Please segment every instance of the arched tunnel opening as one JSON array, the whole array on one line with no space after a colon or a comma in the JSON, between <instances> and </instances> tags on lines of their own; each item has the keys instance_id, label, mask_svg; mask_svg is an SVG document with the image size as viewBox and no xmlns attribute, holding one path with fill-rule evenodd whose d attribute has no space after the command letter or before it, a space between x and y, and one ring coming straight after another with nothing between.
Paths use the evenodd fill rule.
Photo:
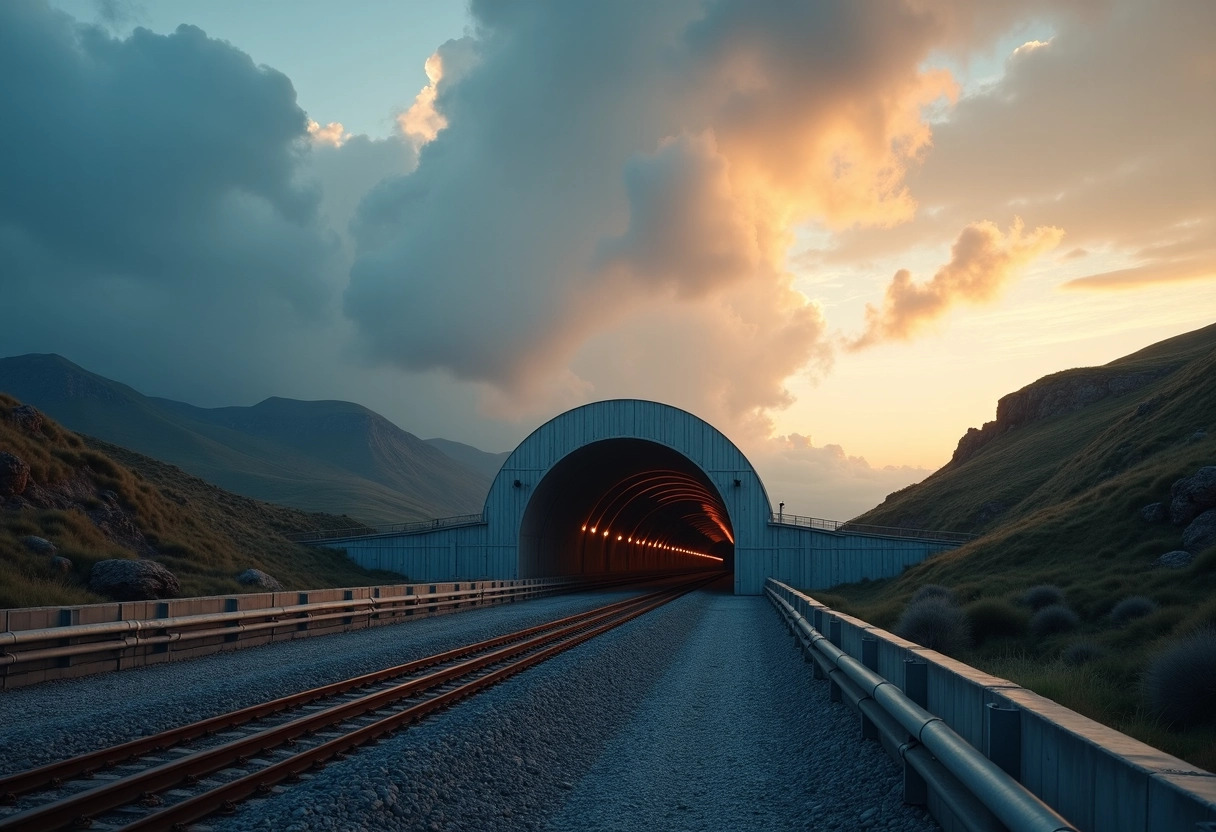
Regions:
<instances>
[{"instance_id":1,"label":"arched tunnel opening","mask_svg":"<svg viewBox=\"0 0 1216 832\"><path fill-rule=\"evenodd\" d=\"M558 461L535 487L522 518L519 547L519 575L530 577L621 572L684 567L734 570L734 534L726 506L717 488L697 465L676 450L644 439L617 438L587 444Z\"/></svg>"}]
</instances>

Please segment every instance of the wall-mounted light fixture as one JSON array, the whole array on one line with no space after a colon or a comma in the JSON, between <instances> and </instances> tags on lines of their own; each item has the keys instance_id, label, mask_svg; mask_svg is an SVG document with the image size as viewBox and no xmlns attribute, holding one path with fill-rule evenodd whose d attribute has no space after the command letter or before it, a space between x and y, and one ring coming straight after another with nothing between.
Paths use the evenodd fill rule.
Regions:
<instances>
[{"instance_id":1,"label":"wall-mounted light fixture","mask_svg":"<svg viewBox=\"0 0 1216 832\"><path fill-rule=\"evenodd\" d=\"M737 488L741 487L741 480L737 478L733 480L733 485Z\"/></svg>"},{"instance_id":2,"label":"wall-mounted light fixture","mask_svg":"<svg viewBox=\"0 0 1216 832\"><path fill-rule=\"evenodd\" d=\"M519 479L515 479L513 483L513 487L516 488L521 488L523 484L522 483Z\"/></svg>"}]
</instances>

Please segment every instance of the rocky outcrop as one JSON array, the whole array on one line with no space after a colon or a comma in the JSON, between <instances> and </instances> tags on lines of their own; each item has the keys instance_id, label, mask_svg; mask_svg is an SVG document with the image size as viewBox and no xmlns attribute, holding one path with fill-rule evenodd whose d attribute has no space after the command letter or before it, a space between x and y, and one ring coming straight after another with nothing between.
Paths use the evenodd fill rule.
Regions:
<instances>
[{"instance_id":1,"label":"rocky outcrop","mask_svg":"<svg viewBox=\"0 0 1216 832\"><path fill-rule=\"evenodd\" d=\"M22 538L23 545L30 551L39 554L53 556L57 554L57 548L51 541L38 536L30 535Z\"/></svg>"},{"instance_id":2,"label":"rocky outcrop","mask_svg":"<svg viewBox=\"0 0 1216 832\"><path fill-rule=\"evenodd\" d=\"M1140 514L1141 519L1150 523L1160 523L1165 521L1168 517L1168 512L1164 504L1160 502L1156 502L1145 506L1141 509Z\"/></svg>"},{"instance_id":3,"label":"rocky outcrop","mask_svg":"<svg viewBox=\"0 0 1216 832\"><path fill-rule=\"evenodd\" d=\"M134 560L116 559L97 562L91 569L89 580L90 590L119 601L149 600L176 597L180 592L180 583L174 574L162 565L150 560Z\"/></svg>"},{"instance_id":4,"label":"rocky outcrop","mask_svg":"<svg viewBox=\"0 0 1216 832\"><path fill-rule=\"evenodd\" d=\"M1216 543L1216 509L1210 509L1200 514L1188 525L1183 534L1183 548L1192 553L1197 553Z\"/></svg>"},{"instance_id":5,"label":"rocky outcrop","mask_svg":"<svg viewBox=\"0 0 1216 832\"><path fill-rule=\"evenodd\" d=\"M73 568L73 564L71 560L65 557L59 556L55 556L50 559L50 565L53 570L65 574L70 573Z\"/></svg>"},{"instance_id":6,"label":"rocky outcrop","mask_svg":"<svg viewBox=\"0 0 1216 832\"><path fill-rule=\"evenodd\" d=\"M1152 566L1160 568L1181 569L1191 564L1194 558L1192 554L1186 551L1176 550L1164 554L1160 556L1153 562Z\"/></svg>"},{"instance_id":7,"label":"rocky outcrop","mask_svg":"<svg viewBox=\"0 0 1216 832\"><path fill-rule=\"evenodd\" d=\"M269 591L282 591L284 588L280 582L272 576L262 570L254 568L249 568L237 576L237 581L243 585L250 586Z\"/></svg>"},{"instance_id":8,"label":"rocky outcrop","mask_svg":"<svg viewBox=\"0 0 1216 832\"><path fill-rule=\"evenodd\" d=\"M10 412L9 417L19 428L28 433L41 433L44 421L43 415L33 406L27 404L23 404L16 407Z\"/></svg>"},{"instance_id":9,"label":"rocky outcrop","mask_svg":"<svg viewBox=\"0 0 1216 832\"><path fill-rule=\"evenodd\" d=\"M20 495L24 493L29 483L30 471L29 465L19 457L8 452L0 451L0 500Z\"/></svg>"},{"instance_id":10,"label":"rocky outcrop","mask_svg":"<svg viewBox=\"0 0 1216 832\"><path fill-rule=\"evenodd\" d=\"M1169 510L1170 521L1177 525L1184 525L1189 523L1206 510L1216 507L1216 466L1207 466L1199 469L1194 475L1177 480L1171 488L1171 498Z\"/></svg>"},{"instance_id":11,"label":"rocky outcrop","mask_svg":"<svg viewBox=\"0 0 1216 832\"><path fill-rule=\"evenodd\" d=\"M1123 395L1144 387L1173 371L1173 366L1150 371L1128 372L1105 368L1092 368L1066 371L1048 376L998 400L996 419L983 425L980 429L970 428L960 440L949 465L961 465L991 441L1012 430L1036 421L1076 411L1109 397ZM1136 415L1144 415L1153 411L1159 402L1151 398L1137 406Z\"/></svg>"}]
</instances>

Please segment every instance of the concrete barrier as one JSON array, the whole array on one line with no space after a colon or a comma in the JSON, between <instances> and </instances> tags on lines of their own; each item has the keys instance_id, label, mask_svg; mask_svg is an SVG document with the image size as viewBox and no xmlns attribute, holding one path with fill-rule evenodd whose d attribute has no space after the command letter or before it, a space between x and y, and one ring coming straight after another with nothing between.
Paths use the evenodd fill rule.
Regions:
<instances>
[{"instance_id":1,"label":"concrete barrier","mask_svg":"<svg viewBox=\"0 0 1216 832\"><path fill-rule=\"evenodd\" d=\"M782 583L770 579L767 587L846 653L895 685L1040 799L1082 832L1202 832L1216 822L1216 776L1079 714L1007 680L990 675L828 607ZM928 795L928 809L947 832L968 828L939 796Z\"/></svg>"},{"instance_id":2,"label":"concrete barrier","mask_svg":"<svg viewBox=\"0 0 1216 832\"><path fill-rule=\"evenodd\" d=\"M58 607L19 608L0 611L0 689L14 688L56 679L69 678L194 657L274 642L401 622L406 619L620 583L621 577L583 578L496 580L389 585L300 591L287 591Z\"/></svg>"}]
</instances>

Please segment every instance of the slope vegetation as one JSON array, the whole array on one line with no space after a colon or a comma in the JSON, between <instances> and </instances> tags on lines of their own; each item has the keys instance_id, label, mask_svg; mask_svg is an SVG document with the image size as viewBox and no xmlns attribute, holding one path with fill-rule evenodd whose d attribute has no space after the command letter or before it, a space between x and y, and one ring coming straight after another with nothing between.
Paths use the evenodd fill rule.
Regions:
<instances>
[{"instance_id":1,"label":"slope vegetation","mask_svg":"<svg viewBox=\"0 0 1216 832\"><path fill-rule=\"evenodd\" d=\"M29 355L0 359L0 389L43 410L66 427L171 463L224 488L240 494L305 510L352 515L367 523L396 522L481 511L491 478L462 464L366 408L347 402L332 401L306 402L272 397L252 407L201 408L169 400L144 396L132 388L87 371L57 355Z\"/></svg>"},{"instance_id":2,"label":"slope vegetation","mask_svg":"<svg viewBox=\"0 0 1216 832\"><path fill-rule=\"evenodd\" d=\"M959 657L1208 768L1216 768L1216 724L1182 727L1161 718L1146 697L1146 670L1163 653L1198 631L1216 624L1216 546L1192 545L1189 565L1169 569L1154 563L1164 553L1183 549L1184 528L1143 509L1154 503L1169 505L1173 483L1216 463L1216 325L1160 343L1102 367L1072 370L1052 375L1000 400L997 420L963 438L952 462L924 481L891 495L882 505L856 519L861 522L974 531L982 535L968 545L915 566L896 579L838 587L831 601L878 625L896 629L916 590L929 584L947 587L968 616L970 644ZM1027 591L1045 584L1077 618L1057 611L1058 621L1035 623Z\"/></svg>"},{"instance_id":3,"label":"slope vegetation","mask_svg":"<svg viewBox=\"0 0 1216 832\"><path fill-rule=\"evenodd\" d=\"M288 589L401 582L400 574L363 570L339 552L287 542L286 532L333 529L357 524L351 518L307 513L231 494L173 466L104 442L78 436L7 395L0 394L0 479L0 608L37 605L89 603L107 600L87 590L90 567L100 559L150 557L176 573L184 596L250 591L235 579L245 569L258 568L274 576ZM48 540L67 563L31 548L25 539L32 536Z\"/></svg>"}]
</instances>

